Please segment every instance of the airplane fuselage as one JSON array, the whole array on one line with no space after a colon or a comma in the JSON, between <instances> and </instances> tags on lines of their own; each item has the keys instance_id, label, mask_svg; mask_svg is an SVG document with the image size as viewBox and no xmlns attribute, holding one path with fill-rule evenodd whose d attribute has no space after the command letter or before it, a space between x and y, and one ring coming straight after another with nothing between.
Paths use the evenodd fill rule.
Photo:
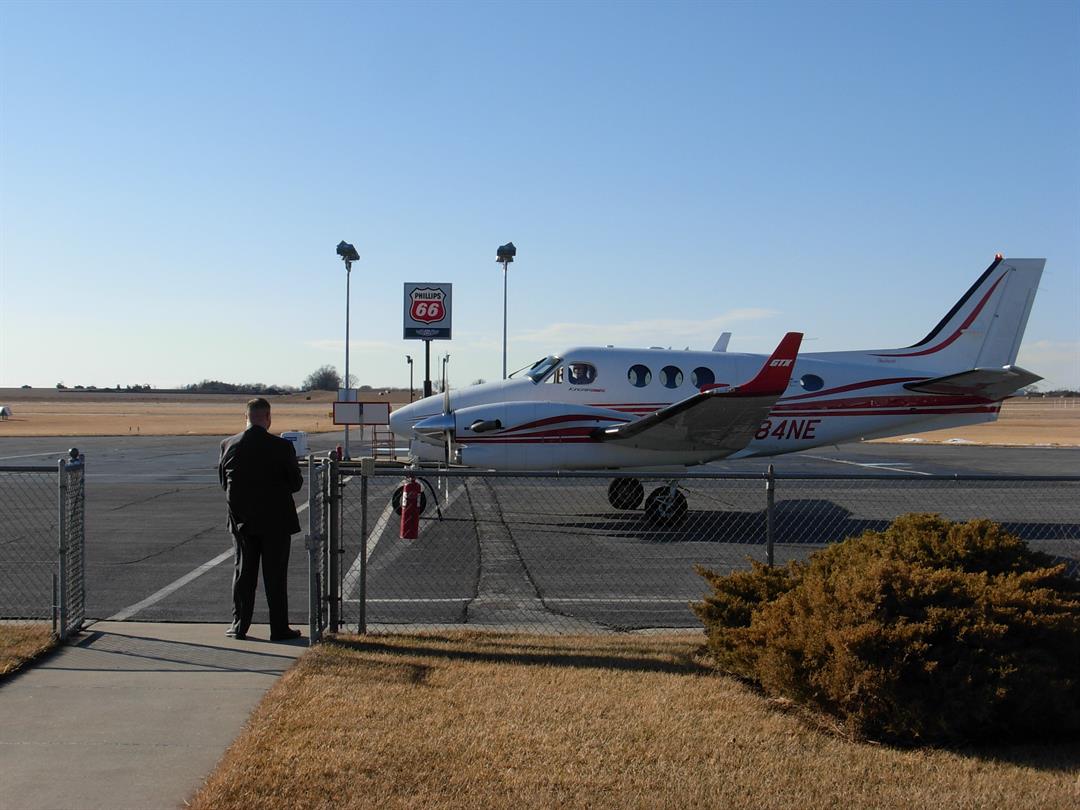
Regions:
<instances>
[{"instance_id":1,"label":"airplane fuselage","mask_svg":"<svg viewBox=\"0 0 1080 810\"><path fill-rule=\"evenodd\" d=\"M711 450L670 452L614 446L598 446L587 439L590 430L636 419L672 405L705 388L723 391L749 380L768 357L756 354L601 347L574 347L551 357L546 374L518 377L451 391L452 408L457 418L457 450L468 465L504 469L597 469L696 465L726 456ZM895 358L875 357L868 363L851 362L852 352L799 354L788 386L746 447L735 457L770 456L861 439L994 420L1001 404L976 396L948 396L911 392L903 384L928 379L933 375L900 365ZM391 421L394 432L409 438L414 423L443 412L443 397L433 396L396 410ZM468 424L499 419L504 426L519 425L522 429L468 435ZM441 457L441 437L433 436L426 451L414 441L414 451L431 461ZM579 364L593 369L578 380L571 380L570 369Z\"/></svg>"}]
</instances>

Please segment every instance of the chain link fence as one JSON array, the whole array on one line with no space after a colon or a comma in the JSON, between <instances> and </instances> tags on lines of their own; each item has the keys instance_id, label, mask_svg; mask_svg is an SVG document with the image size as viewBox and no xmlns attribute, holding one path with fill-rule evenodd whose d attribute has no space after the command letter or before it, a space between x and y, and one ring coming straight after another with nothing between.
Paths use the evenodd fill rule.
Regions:
<instances>
[{"instance_id":1,"label":"chain link fence","mask_svg":"<svg viewBox=\"0 0 1080 810\"><path fill-rule=\"evenodd\" d=\"M78 630L85 620L85 499L84 462L81 457L76 460L60 460L57 466L0 466L0 622L39 623L48 621L61 639Z\"/></svg>"},{"instance_id":2,"label":"chain link fence","mask_svg":"<svg viewBox=\"0 0 1080 810\"><path fill-rule=\"evenodd\" d=\"M324 461L319 473L325 503L320 531L325 539L318 573L326 587L319 628L372 630L465 627L554 632L698 627L689 605L708 590L695 565L725 572L748 567L751 560L779 564L806 557L814 550L870 529L880 529L907 512L935 512L955 521L989 517L1080 574L1080 477L989 477L885 475L832 477L688 473L672 478L607 473L509 474L459 470L419 472L424 502L415 539L402 539L399 509L403 470L376 467L369 460L365 465Z\"/></svg>"}]
</instances>

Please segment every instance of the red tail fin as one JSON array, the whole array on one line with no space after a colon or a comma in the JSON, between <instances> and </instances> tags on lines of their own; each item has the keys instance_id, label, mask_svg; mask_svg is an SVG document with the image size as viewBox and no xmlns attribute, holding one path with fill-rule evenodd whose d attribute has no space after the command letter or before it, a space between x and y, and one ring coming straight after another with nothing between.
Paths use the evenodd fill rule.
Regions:
<instances>
[{"instance_id":1,"label":"red tail fin","mask_svg":"<svg viewBox=\"0 0 1080 810\"><path fill-rule=\"evenodd\" d=\"M742 396L779 396L787 389L804 333L788 332L758 373L751 381L731 391Z\"/></svg>"}]
</instances>

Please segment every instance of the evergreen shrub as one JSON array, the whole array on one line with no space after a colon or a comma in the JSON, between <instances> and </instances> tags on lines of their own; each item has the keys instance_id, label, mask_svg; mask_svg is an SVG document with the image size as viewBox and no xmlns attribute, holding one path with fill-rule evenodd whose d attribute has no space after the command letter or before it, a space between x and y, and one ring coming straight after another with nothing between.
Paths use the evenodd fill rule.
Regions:
<instances>
[{"instance_id":1,"label":"evergreen shrub","mask_svg":"<svg viewBox=\"0 0 1080 810\"><path fill-rule=\"evenodd\" d=\"M713 592L693 608L707 629L709 650L718 668L758 683L768 694L786 697L837 718L854 735L901 744L1027 739L1080 732L1080 582L1065 575L1065 568L988 520L952 523L936 515L913 514L900 517L883 531L868 531L778 569L755 563L751 570L723 575L699 568Z\"/></svg>"}]
</instances>

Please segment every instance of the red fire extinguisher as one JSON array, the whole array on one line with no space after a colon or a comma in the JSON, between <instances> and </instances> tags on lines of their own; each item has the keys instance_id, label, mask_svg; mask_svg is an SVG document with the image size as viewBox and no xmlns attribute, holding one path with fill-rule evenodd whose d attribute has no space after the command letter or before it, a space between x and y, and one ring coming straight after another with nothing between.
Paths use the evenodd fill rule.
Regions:
<instances>
[{"instance_id":1,"label":"red fire extinguisher","mask_svg":"<svg viewBox=\"0 0 1080 810\"><path fill-rule=\"evenodd\" d=\"M414 478L408 478L403 485L401 503L400 538L407 540L414 540L418 538L420 510L420 500L422 492L421 484Z\"/></svg>"}]
</instances>

